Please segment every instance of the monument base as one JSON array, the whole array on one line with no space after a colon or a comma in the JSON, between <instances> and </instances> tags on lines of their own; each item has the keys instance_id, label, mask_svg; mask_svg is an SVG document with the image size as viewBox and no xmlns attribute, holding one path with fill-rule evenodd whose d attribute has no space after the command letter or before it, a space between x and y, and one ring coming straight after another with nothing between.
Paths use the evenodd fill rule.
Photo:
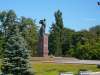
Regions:
<instances>
[{"instance_id":1,"label":"monument base","mask_svg":"<svg viewBox=\"0 0 100 75\"><path fill-rule=\"evenodd\" d=\"M46 33L44 36L39 38L39 45L38 56L41 57L48 57L48 35Z\"/></svg>"}]
</instances>

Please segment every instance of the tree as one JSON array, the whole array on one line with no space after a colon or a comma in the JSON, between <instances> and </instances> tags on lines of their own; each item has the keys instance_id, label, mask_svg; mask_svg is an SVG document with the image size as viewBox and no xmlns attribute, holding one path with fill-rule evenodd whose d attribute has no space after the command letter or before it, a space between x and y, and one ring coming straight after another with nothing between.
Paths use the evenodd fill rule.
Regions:
<instances>
[{"instance_id":1,"label":"tree","mask_svg":"<svg viewBox=\"0 0 100 75\"><path fill-rule=\"evenodd\" d=\"M63 39L62 34L63 33L63 20L62 20L62 13L60 12L60 10L58 10L57 12L55 12L54 16L55 16L55 24L52 24L52 26L50 31L50 35L49 35L49 42L51 43L49 45L50 45L49 48L53 52L52 54L54 54L55 56L62 56L62 39ZM54 37L53 39L52 37ZM52 48L53 45L53 48ZM54 49L52 50L52 49Z\"/></svg>"},{"instance_id":2,"label":"tree","mask_svg":"<svg viewBox=\"0 0 100 75\"><path fill-rule=\"evenodd\" d=\"M5 42L4 39L2 32L0 32L0 58L2 58L4 49L3 46Z\"/></svg>"},{"instance_id":3,"label":"tree","mask_svg":"<svg viewBox=\"0 0 100 75\"><path fill-rule=\"evenodd\" d=\"M8 33L9 35L10 33L9 34L10 31L8 30L12 30L9 28L11 28L14 22L15 21L16 21L16 25L17 23L20 29L21 34L27 42L28 46L28 50L30 51L30 55L35 56L37 52L37 48L38 34L38 30L34 20L30 18L20 17L22 18L17 18L17 17L14 11L12 10L8 10L10 11L4 11L0 12L0 32L2 33L2 37L3 35L5 42L7 38ZM8 23L12 22L11 23L11 24ZM10 26L11 26L11 27L7 27ZM15 18L16 20L14 20Z\"/></svg>"},{"instance_id":4,"label":"tree","mask_svg":"<svg viewBox=\"0 0 100 75\"><path fill-rule=\"evenodd\" d=\"M72 39L74 32L75 34L74 30L68 29L69 28L64 28L63 31L63 37L62 48L62 52L63 56L68 56L69 55L70 57L70 52L69 54L71 47L72 49Z\"/></svg>"},{"instance_id":5,"label":"tree","mask_svg":"<svg viewBox=\"0 0 100 75\"><path fill-rule=\"evenodd\" d=\"M7 12L6 11L2 11L1 13L0 11L0 58L2 58L4 50L5 39L4 35L5 31L4 27L5 28L4 24L7 17Z\"/></svg>"},{"instance_id":6,"label":"tree","mask_svg":"<svg viewBox=\"0 0 100 75\"><path fill-rule=\"evenodd\" d=\"M2 11L1 13L0 11L0 31L3 33L5 33L5 30L6 28L4 24L7 18L7 12L6 11Z\"/></svg>"},{"instance_id":7,"label":"tree","mask_svg":"<svg viewBox=\"0 0 100 75\"><path fill-rule=\"evenodd\" d=\"M96 35L97 36L99 36L100 38L100 25L96 25L96 26L90 28L89 31Z\"/></svg>"},{"instance_id":8,"label":"tree","mask_svg":"<svg viewBox=\"0 0 100 75\"><path fill-rule=\"evenodd\" d=\"M20 32L22 32L23 39L24 38L27 42L28 48L30 51L31 56L35 56L37 52L37 48L38 36L37 27L35 23L35 21L34 21L30 18L28 18L22 17L20 23L21 24L20 27Z\"/></svg>"},{"instance_id":9,"label":"tree","mask_svg":"<svg viewBox=\"0 0 100 75\"><path fill-rule=\"evenodd\" d=\"M11 33L13 28L12 29L13 26L16 22L15 23L16 19L16 15L14 11L13 10L9 10L6 15L6 18L3 24L4 31L4 35L6 39L8 38L10 34L13 34Z\"/></svg>"},{"instance_id":10,"label":"tree","mask_svg":"<svg viewBox=\"0 0 100 75\"><path fill-rule=\"evenodd\" d=\"M91 51L89 40L90 36L89 38L90 34L89 32L85 30L80 30L82 31L75 32L72 38L73 51L74 51L73 55L72 56L82 59L86 59L87 57L90 58L89 54L88 53L90 49Z\"/></svg>"},{"instance_id":11,"label":"tree","mask_svg":"<svg viewBox=\"0 0 100 75\"><path fill-rule=\"evenodd\" d=\"M82 30L74 33L72 41L73 49L72 47L73 52L71 53L74 55L71 55L80 59L100 59L99 56L100 58L100 46L99 45L100 41L100 37L99 33L100 29L99 26L95 26L95 27L90 28L90 30L86 31L88 30Z\"/></svg>"},{"instance_id":12,"label":"tree","mask_svg":"<svg viewBox=\"0 0 100 75\"><path fill-rule=\"evenodd\" d=\"M56 39L57 35L56 37L56 32L55 28L56 28L54 23L53 22L51 29L50 28L49 40L49 44L48 42L49 46L49 54L51 55L55 55L56 51L56 46L57 44Z\"/></svg>"},{"instance_id":13,"label":"tree","mask_svg":"<svg viewBox=\"0 0 100 75\"><path fill-rule=\"evenodd\" d=\"M11 10L9 11L8 11L6 20L4 24L6 29L5 31L5 35L6 41L4 53L3 58L3 64L1 69L2 73L2 75L6 75L10 74L11 75L33 75L29 72L28 61L28 56L29 56L26 43L24 39L21 35L19 31L19 27L17 23L18 23L16 20L16 14Z\"/></svg>"}]
</instances>

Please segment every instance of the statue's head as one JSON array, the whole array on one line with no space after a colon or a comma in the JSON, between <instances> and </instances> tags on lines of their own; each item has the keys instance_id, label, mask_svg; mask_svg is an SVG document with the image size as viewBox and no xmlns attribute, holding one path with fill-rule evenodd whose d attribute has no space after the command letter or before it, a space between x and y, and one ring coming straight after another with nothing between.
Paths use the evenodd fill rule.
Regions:
<instances>
[{"instance_id":1,"label":"statue's head","mask_svg":"<svg viewBox=\"0 0 100 75\"><path fill-rule=\"evenodd\" d=\"M39 24L43 24L41 25L45 24L46 19L42 19L44 20L40 20L39 23Z\"/></svg>"}]
</instances>

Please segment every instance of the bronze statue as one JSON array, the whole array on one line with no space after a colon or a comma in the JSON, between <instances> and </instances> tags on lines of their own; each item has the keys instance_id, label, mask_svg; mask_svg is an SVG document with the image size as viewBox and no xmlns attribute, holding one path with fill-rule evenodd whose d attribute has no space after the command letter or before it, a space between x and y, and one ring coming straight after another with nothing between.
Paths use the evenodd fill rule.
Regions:
<instances>
[{"instance_id":1,"label":"bronze statue","mask_svg":"<svg viewBox=\"0 0 100 75\"><path fill-rule=\"evenodd\" d=\"M40 31L39 30L40 36L41 37L43 37L45 33L46 24L45 23L46 20L44 19L45 20L41 20L40 19L39 24L41 24Z\"/></svg>"}]
</instances>

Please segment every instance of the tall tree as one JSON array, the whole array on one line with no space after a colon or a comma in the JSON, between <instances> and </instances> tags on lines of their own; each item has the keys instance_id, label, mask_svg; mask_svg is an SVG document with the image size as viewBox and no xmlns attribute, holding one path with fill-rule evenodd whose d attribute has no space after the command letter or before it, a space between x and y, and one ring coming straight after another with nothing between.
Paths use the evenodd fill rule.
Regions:
<instances>
[{"instance_id":1,"label":"tall tree","mask_svg":"<svg viewBox=\"0 0 100 75\"><path fill-rule=\"evenodd\" d=\"M59 9L56 13L55 11L54 17L55 15L55 24L53 24L50 31L52 32L50 32L49 41L51 40L50 44L52 44L51 47L52 45L54 50L52 51L56 53L53 54L56 56L62 56L62 42L63 36L62 38L63 28L63 23L62 14ZM52 48L49 47L50 51ZM53 35L54 38L52 38ZM52 41L53 39L53 43Z\"/></svg>"},{"instance_id":2,"label":"tall tree","mask_svg":"<svg viewBox=\"0 0 100 75\"><path fill-rule=\"evenodd\" d=\"M56 43L57 45L56 39L57 35L56 37L56 32L55 28L56 28L54 23L53 23L50 30L49 39L49 44L48 42L49 46L49 54L51 55L55 55L56 49Z\"/></svg>"}]
</instances>

